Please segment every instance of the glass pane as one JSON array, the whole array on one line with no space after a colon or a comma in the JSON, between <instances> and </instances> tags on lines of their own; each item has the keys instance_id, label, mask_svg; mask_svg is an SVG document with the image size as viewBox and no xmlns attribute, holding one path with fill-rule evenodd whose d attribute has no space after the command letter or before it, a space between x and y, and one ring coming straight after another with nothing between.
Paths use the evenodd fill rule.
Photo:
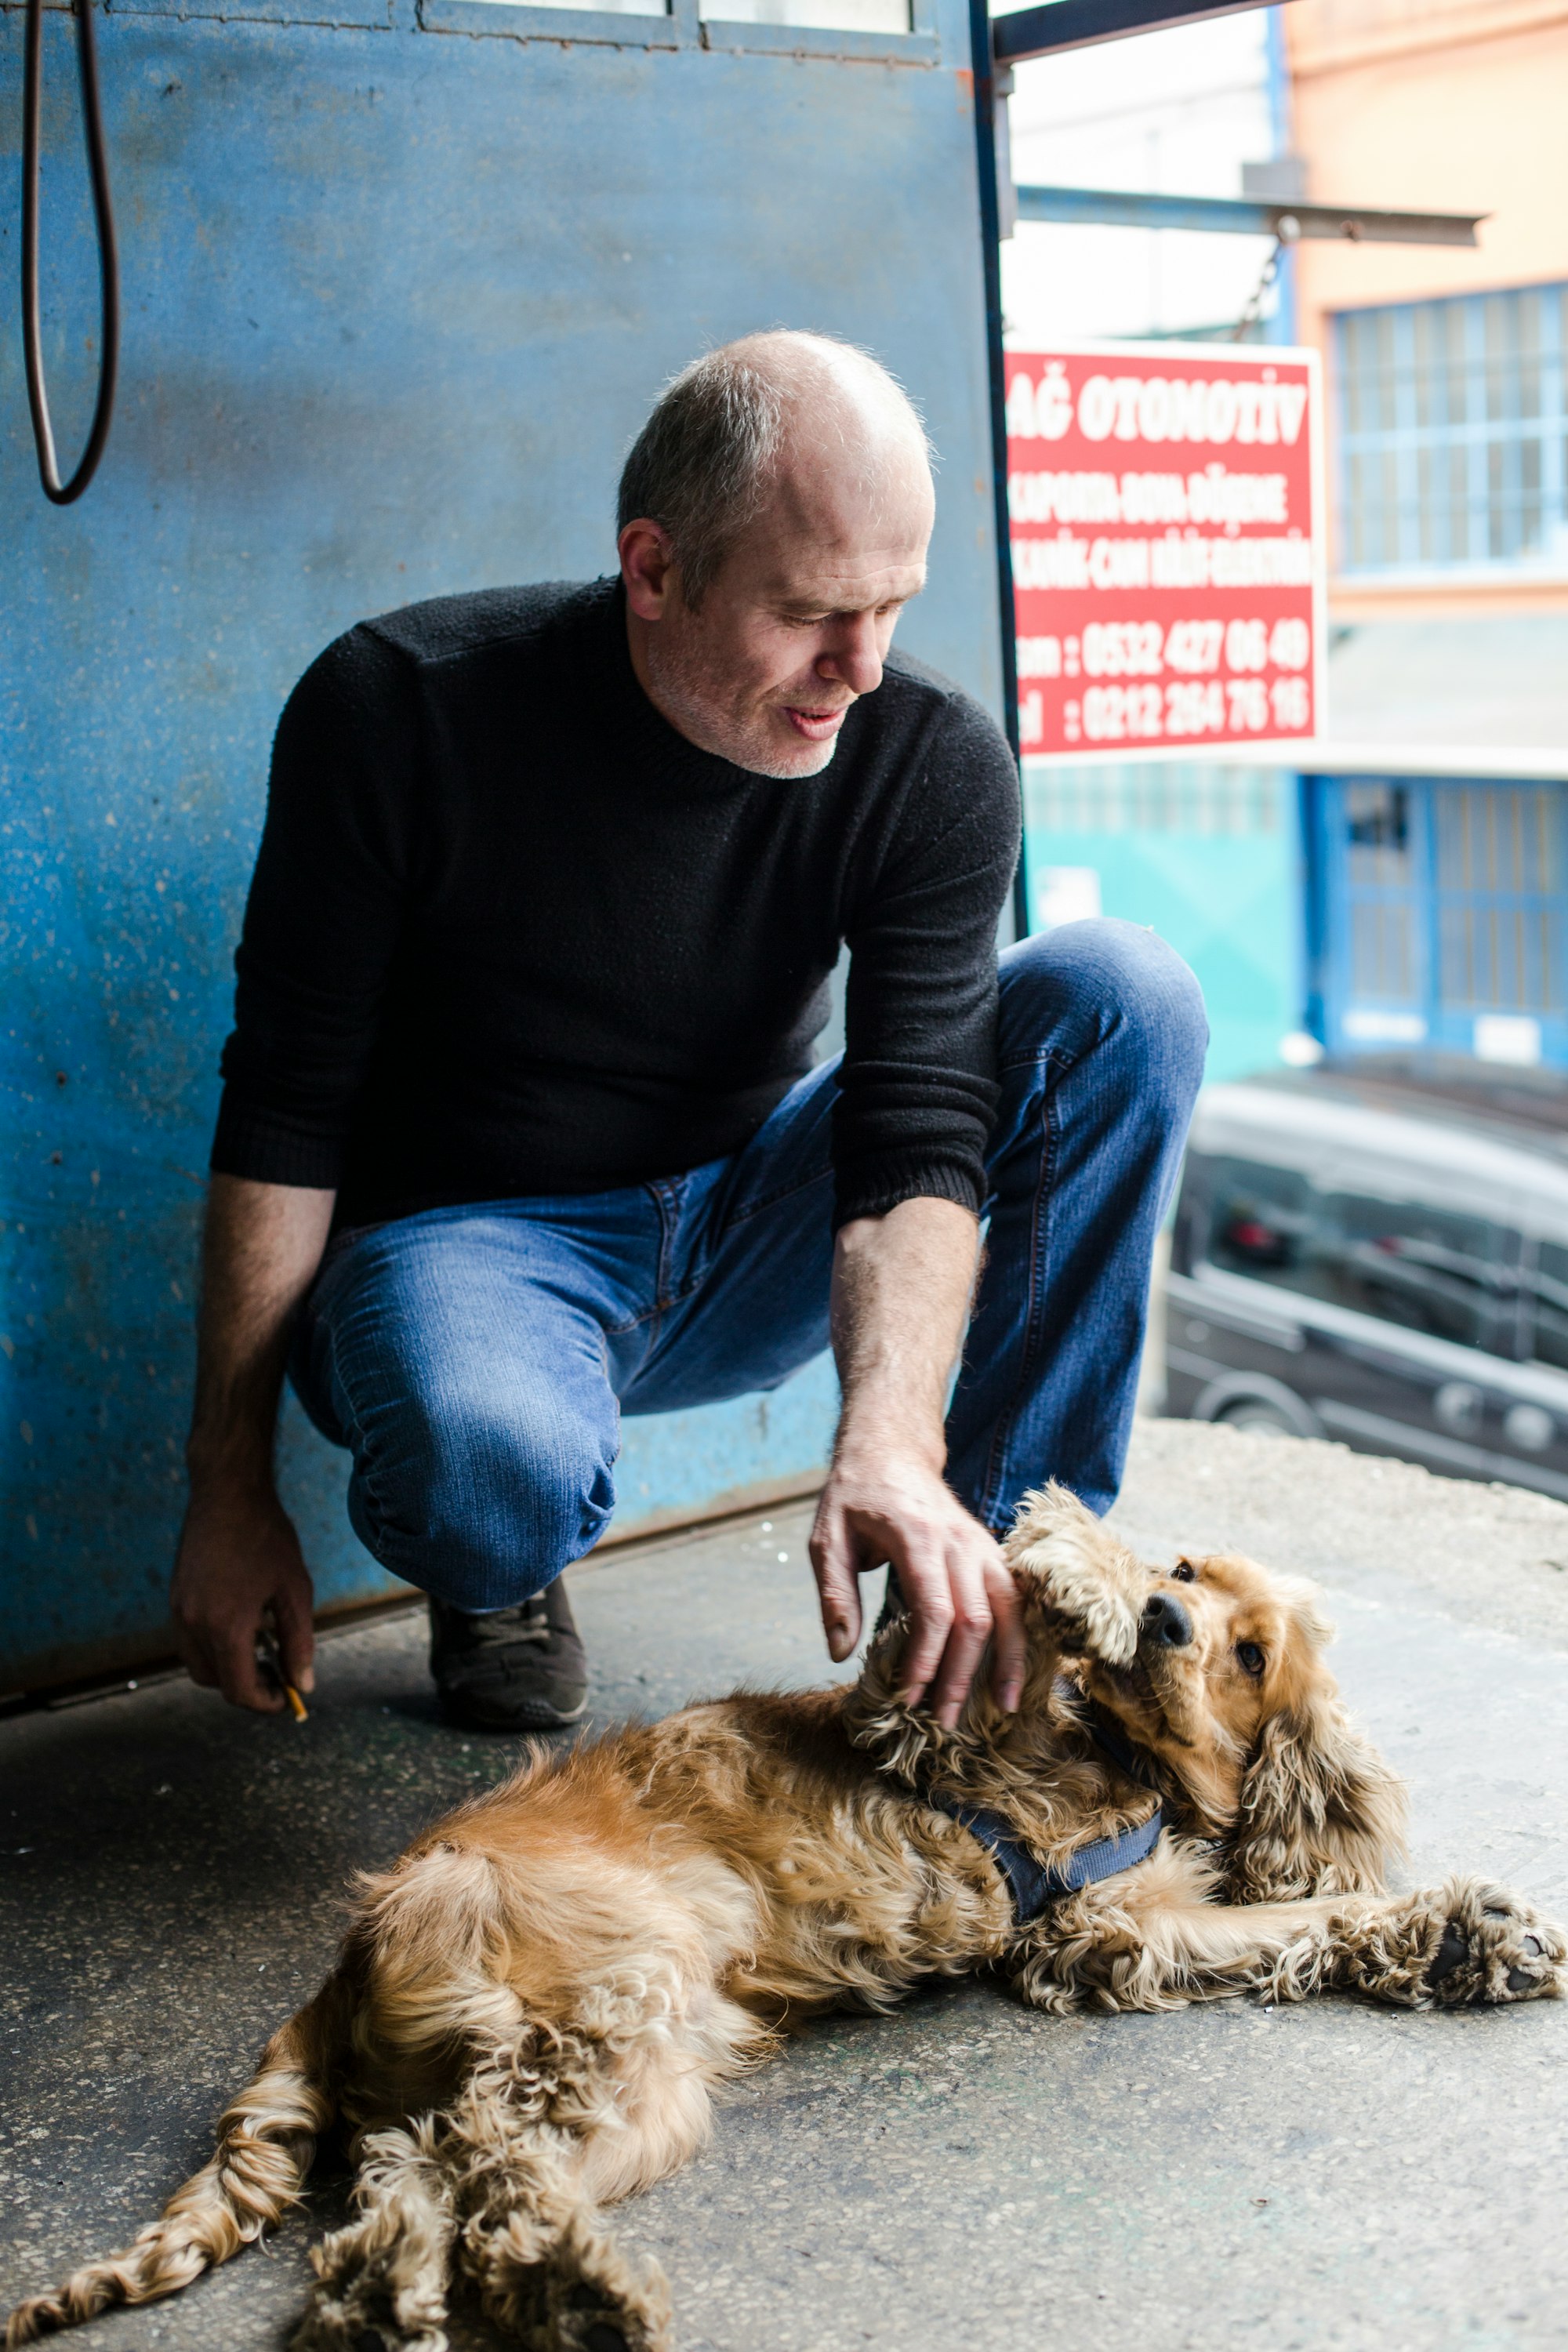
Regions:
<instances>
[{"instance_id":1,"label":"glass pane","mask_svg":"<svg viewBox=\"0 0 1568 2352\"><path fill-rule=\"evenodd\" d=\"M1342 384L1344 514L1341 518L1342 559L1347 570L1482 562L1505 567L1528 562L1568 541L1568 457L1559 465L1562 427L1568 410L1568 374L1559 356L1568 346L1568 299L1560 285L1369 309L1342 316L1337 345Z\"/></svg>"},{"instance_id":2,"label":"glass pane","mask_svg":"<svg viewBox=\"0 0 1568 2352\"><path fill-rule=\"evenodd\" d=\"M1533 1352L1534 1360L1568 1370L1568 1249L1557 1244L1542 1244L1538 1252L1538 1269L1534 1280Z\"/></svg>"},{"instance_id":3,"label":"glass pane","mask_svg":"<svg viewBox=\"0 0 1568 2352\"><path fill-rule=\"evenodd\" d=\"M1511 442L1490 442L1486 450L1486 552L1489 555L1510 555L1514 551L1514 536L1510 530L1510 498L1504 486L1504 457L1511 457Z\"/></svg>"},{"instance_id":4,"label":"glass pane","mask_svg":"<svg viewBox=\"0 0 1568 2352\"><path fill-rule=\"evenodd\" d=\"M1359 453L1348 455L1345 469L1345 513L1343 526L1347 568L1360 570L1372 561L1366 527L1365 464Z\"/></svg>"},{"instance_id":5,"label":"glass pane","mask_svg":"<svg viewBox=\"0 0 1568 2352\"><path fill-rule=\"evenodd\" d=\"M1499 1307L1513 1295L1513 1238L1503 1228L1481 1217L1357 1194L1341 1193L1325 1197L1318 1254L1321 1295L1346 1307L1466 1346L1492 1345Z\"/></svg>"},{"instance_id":6,"label":"glass pane","mask_svg":"<svg viewBox=\"0 0 1568 2352\"><path fill-rule=\"evenodd\" d=\"M909 0L700 0L700 14L703 18L731 22L906 35L910 29Z\"/></svg>"},{"instance_id":7,"label":"glass pane","mask_svg":"<svg viewBox=\"0 0 1568 2352\"><path fill-rule=\"evenodd\" d=\"M1464 562L1470 554L1468 461L1467 450L1460 445L1449 450L1448 491L1448 559L1454 562Z\"/></svg>"},{"instance_id":8,"label":"glass pane","mask_svg":"<svg viewBox=\"0 0 1568 2352\"><path fill-rule=\"evenodd\" d=\"M1348 877L1352 885L1406 886L1411 877L1410 794L1406 786L1382 782L1347 784L1345 791Z\"/></svg>"},{"instance_id":9,"label":"glass pane","mask_svg":"<svg viewBox=\"0 0 1568 2352\"><path fill-rule=\"evenodd\" d=\"M1300 1172L1231 1158L1217 1158L1209 1163L1210 1215L1207 1245L1202 1254L1215 1267L1300 1290L1310 1288L1311 1227L1310 1187Z\"/></svg>"},{"instance_id":10,"label":"glass pane","mask_svg":"<svg viewBox=\"0 0 1568 2352\"><path fill-rule=\"evenodd\" d=\"M1538 437L1522 438L1519 447L1520 502L1517 530L1518 542L1521 551L1537 551L1542 543L1542 445Z\"/></svg>"},{"instance_id":11,"label":"glass pane","mask_svg":"<svg viewBox=\"0 0 1568 2352\"><path fill-rule=\"evenodd\" d=\"M586 9L618 15L645 16L666 16L668 12L667 7L658 4L658 0L530 0L530 5L582 10Z\"/></svg>"},{"instance_id":12,"label":"glass pane","mask_svg":"<svg viewBox=\"0 0 1568 2352\"><path fill-rule=\"evenodd\" d=\"M1499 294L1482 298L1483 333L1486 356L1486 415L1495 422L1516 413L1517 387L1517 295Z\"/></svg>"}]
</instances>

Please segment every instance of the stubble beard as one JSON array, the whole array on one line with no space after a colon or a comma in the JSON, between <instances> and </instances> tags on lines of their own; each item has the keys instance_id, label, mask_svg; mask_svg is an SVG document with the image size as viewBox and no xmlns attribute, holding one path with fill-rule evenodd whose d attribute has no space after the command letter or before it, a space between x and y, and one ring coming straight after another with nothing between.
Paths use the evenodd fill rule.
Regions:
<instances>
[{"instance_id":1,"label":"stubble beard","mask_svg":"<svg viewBox=\"0 0 1568 2352\"><path fill-rule=\"evenodd\" d=\"M701 750L747 772L775 781L800 780L818 775L831 763L837 747L837 734L818 743L802 740L793 757L786 753L763 709L726 704L713 688L704 666L683 650L660 644L658 631L649 631L645 657L656 706L679 732Z\"/></svg>"}]
</instances>

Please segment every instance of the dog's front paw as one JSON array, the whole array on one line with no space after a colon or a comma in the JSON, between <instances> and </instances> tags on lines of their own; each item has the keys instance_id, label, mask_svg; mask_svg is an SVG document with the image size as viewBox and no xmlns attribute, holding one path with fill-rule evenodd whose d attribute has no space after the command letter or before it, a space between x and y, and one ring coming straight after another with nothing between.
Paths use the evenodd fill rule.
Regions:
<instances>
[{"instance_id":1,"label":"dog's front paw","mask_svg":"<svg viewBox=\"0 0 1568 2352\"><path fill-rule=\"evenodd\" d=\"M1513 2002L1563 1993L1568 1949L1562 1932L1507 1889L1476 1878L1453 1877L1439 1888L1368 1911L1349 1927L1335 1980L1382 2000L1419 2009Z\"/></svg>"},{"instance_id":2,"label":"dog's front paw","mask_svg":"<svg viewBox=\"0 0 1568 2352\"><path fill-rule=\"evenodd\" d=\"M1139 1593L1137 1607L1125 1593L1108 1584L1093 1565L1068 1558L1052 1557L1046 1580L1049 1600L1072 1628L1072 1645L1111 1665L1130 1664L1136 1652L1144 1594Z\"/></svg>"},{"instance_id":3,"label":"dog's front paw","mask_svg":"<svg viewBox=\"0 0 1568 2352\"><path fill-rule=\"evenodd\" d=\"M1142 1614L1149 1597L1151 1574L1075 1496L1055 1484L1043 1492L1026 1496L1005 1549L1014 1572L1065 1624L1072 1645L1114 1666L1129 1664L1136 1652Z\"/></svg>"},{"instance_id":4,"label":"dog's front paw","mask_svg":"<svg viewBox=\"0 0 1568 2352\"><path fill-rule=\"evenodd\" d=\"M1559 1995L1564 1989L1563 1971L1568 1951L1563 1934L1510 1891L1477 1880L1451 1882L1437 1933L1424 1970L1422 1990L1435 2005L1445 2007L1512 2002Z\"/></svg>"}]
</instances>

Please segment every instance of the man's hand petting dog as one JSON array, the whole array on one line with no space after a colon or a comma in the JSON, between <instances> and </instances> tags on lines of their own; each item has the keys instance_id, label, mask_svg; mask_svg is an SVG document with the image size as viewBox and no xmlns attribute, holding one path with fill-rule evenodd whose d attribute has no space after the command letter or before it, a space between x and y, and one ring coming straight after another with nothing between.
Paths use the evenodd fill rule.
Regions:
<instances>
[{"instance_id":1,"label":"man's hand petting dog","mask_svg":"<svg viewBox=\"0 0 1568 2352\"><path fill-rule=\"evenodd\" d=\"M1018 1591L997 1542L961 1504L933 1465L918 1454L840 1450L821 1496L809 1545L829 1653L839 1663L852 1654L862 1630L858 1577L887 1562L895 1569L912 1621L902 1698L911 1706L924 1698L943 1727L953 1727L988 1643L994 1643L993 1687L998 1705L1008 1713L1016 1708L1025 1675L1026 1652Z\"/></svg>"}]
</instances>

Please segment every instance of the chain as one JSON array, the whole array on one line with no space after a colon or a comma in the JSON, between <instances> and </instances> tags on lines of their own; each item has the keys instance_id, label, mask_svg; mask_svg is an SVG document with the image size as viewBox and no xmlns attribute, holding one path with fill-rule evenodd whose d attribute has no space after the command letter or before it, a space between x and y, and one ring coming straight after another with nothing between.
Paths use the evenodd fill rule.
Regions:
<instances>
[{"instance_id":1,"label":"chain","mask_svg":"<svg viewBox=\"0 0 1568 2352\"><path fill-rule=\"evenodd\" d=\"M1286 247L1286 239L1277 236L1255 289L1249 298L1231 335L1231 341L1239 342L1247 340L1249 331L1259 320L1265 297L1278 277L1280 260Z\"/></svg>"}]
</instances>

